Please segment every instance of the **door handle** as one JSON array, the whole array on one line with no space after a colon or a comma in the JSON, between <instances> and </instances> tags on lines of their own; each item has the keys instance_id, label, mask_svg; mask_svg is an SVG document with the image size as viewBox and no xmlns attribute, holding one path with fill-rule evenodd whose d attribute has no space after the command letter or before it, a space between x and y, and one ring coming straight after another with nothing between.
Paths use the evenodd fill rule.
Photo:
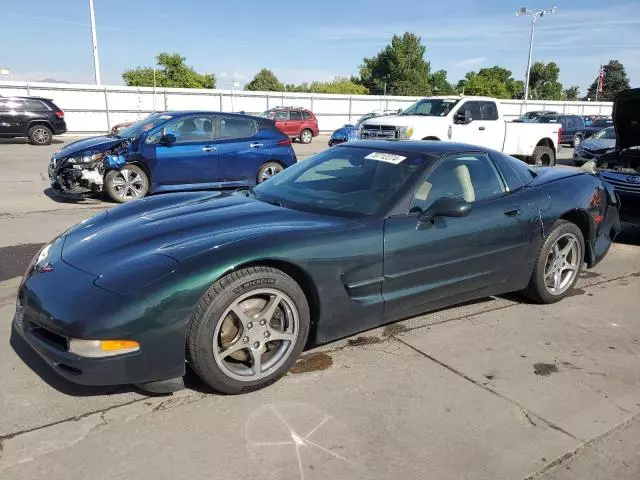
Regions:
<instances>
[{"instance_id":1,"label":"door handle","mask_svg":"<svg viewBox=\"0 0 640 480\"><path fill-rule=\"evenodd\" d=\"M248 147L252 148L256 148L254 149L262 148L264 145L261 143L252 143L248 145L250 146Z\"/></svg>"},{"instance_id":2,"label":"door handle","mask_svg":"<svg viewBox=\"0 0 640 480\"><path fill-rule=\"evenodd\" d=\"M211 146L203 146L201 150L205 152L210 152L214 150L215 150L215 148Z\"/></svg>"},{"instance_id":3,"label":"door handle","mask_svg":"<svg viewBox=\"0 0 640 480\"><path fill-rule=\"evenodd\" d=\"M485 129L485 127L484 126L480 126L479 125L478 130L484 131Z\"/></svg>"},{"instance_id":4,"label":"door handle","mask_svg":"<svg viewBox=\"0 0 640 480\"><path fill-rule=\"evenodd\" d=\"M517 216L521 214L522 212L522 208L518 206L514 206L510 208L511 209L505 211L504 214L507 216Z\"/></svg>"}]
</instances>

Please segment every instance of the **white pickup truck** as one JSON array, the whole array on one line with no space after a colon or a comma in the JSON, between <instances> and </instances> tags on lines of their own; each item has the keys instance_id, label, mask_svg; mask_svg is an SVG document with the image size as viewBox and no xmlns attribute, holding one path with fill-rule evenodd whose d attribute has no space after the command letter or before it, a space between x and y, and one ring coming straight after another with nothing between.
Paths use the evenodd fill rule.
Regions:
<instances>
[{"instance_id":1,"label":"white pickup truck","mask_svg":"<svg viewBox=\"0 0 640 480\"><path fill-rule=\"evenodd\" d=\"M558 144L562 134L560 123L525 123L505 121L498 100L492 98L468 96L469 97L431 97L419 100L398 115L373 118L363 122L360 134L361 138L385 138L452 141L477 145L489 148L522 158L537 165L554 166Z\"/></svg>"}]
</instances>

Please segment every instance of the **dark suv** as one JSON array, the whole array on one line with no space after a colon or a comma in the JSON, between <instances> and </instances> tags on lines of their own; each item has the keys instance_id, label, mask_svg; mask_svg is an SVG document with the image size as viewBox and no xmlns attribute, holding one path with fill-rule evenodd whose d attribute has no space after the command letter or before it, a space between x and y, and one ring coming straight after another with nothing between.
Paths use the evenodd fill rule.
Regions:
<instances>
[{"instance_id":1,"label":"dark suv","mask_svg":"<svg viewBox=\"0 0 640 480\"><path fill-rule=\"evenodd\" d=\"M536 121L540 123L560 123L562 127L562 138L560 143L569 145L575 148L579 146L586 136L586 129L584 121L582 117L577 115L565 115L550 114L539 117Z\"/></svg>"},{"instance_id":2,"label":"dark suv","mask_svg":"<svg viewBox=\"0 0 640 480\"><path fill-rule=\"evenodd\" d=\"M66 133L67 127L64 118L64 112L49 99L38 97L8 97L0 96L0 138L28 137L31 143L38 145L47 145L51 143L52 136Z\"/></svg>"}]
</instances>

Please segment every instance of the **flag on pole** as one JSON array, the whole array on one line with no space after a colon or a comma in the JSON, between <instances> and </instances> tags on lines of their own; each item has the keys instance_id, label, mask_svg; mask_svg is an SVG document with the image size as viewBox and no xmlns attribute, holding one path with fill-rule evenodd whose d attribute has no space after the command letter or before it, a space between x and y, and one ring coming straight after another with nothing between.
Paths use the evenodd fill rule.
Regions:
<instances>
[{"instance_id":1,"label":"flag on pole","mask_svg":"<svg viewBox=\"0 0 640 480\"><path fill-rule=\"evenodd\" d=\"M604 80L604 70L603 66L600 66L598 81L598 92L601 93L603 92Z\"/></svg>"}]
</instances>

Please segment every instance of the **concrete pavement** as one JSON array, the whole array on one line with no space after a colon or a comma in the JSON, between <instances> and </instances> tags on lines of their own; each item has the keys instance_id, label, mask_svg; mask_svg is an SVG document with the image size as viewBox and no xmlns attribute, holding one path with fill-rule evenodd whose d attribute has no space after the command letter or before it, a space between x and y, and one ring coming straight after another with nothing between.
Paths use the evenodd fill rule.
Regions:
<instances>
[{"instance_id":1,"label":"concrete pavement","mask_svg":"<svg viewBox=\"0 0 640 480\"><path fill-rule=\"evenodd\" d=\"M62 479L267 478L292 479L336 478L523 479L640 479L638 452L640 444L640 376L638 368L640 346L640 229L627 226L623 238L596 269L583 273L573 296L558 304L546 306L528 305L515 295L490 298L406 320L307 352L288 376L266 390L236 397L212 395L191 375L187 389L171 396L152 397L128 387L83 389L59 378L16 338L9 344L16 289L24 267L39 245L110 203L58 204L42 193L48 150L25 145L0 145L0 171L6 171L19 157L14 176L0 177L0 337L7 339L0 347L0 479ZM316 138L310 146L295 145L300 157L327 144ZM23 183L21 189L11 183L11 177Z\"/></svg>"}]
</instances>

